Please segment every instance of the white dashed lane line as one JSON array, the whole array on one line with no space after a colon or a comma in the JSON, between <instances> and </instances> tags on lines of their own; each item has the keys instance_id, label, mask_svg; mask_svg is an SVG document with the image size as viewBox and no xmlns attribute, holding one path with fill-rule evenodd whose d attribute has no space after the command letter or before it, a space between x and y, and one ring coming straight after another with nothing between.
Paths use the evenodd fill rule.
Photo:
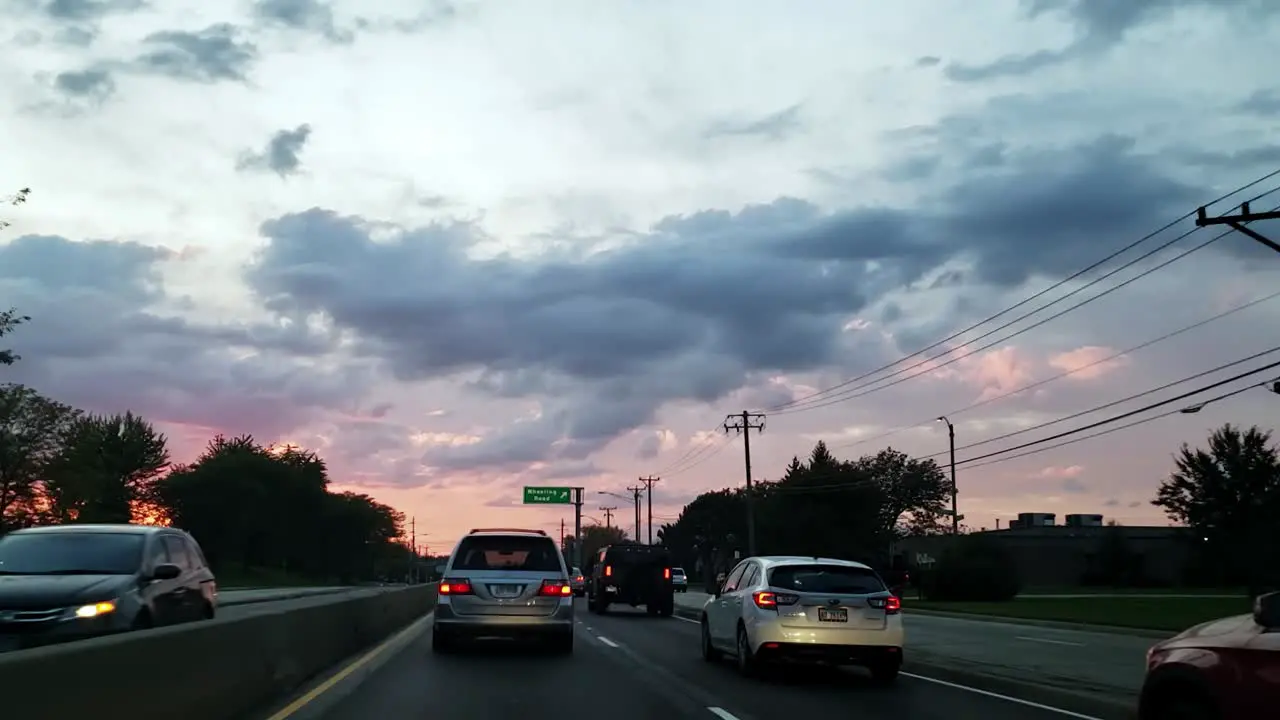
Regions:
<instances>
[{"instance_id":1,"label":"white dashed lane line","mask_svg":"<svg viewBox=\"0 0 1280 720\"><path fill-rule=\"evenodd\" d=\"M607 638L602 636L594 636L598 641L612 648L616 648L620 647L618 644Z\"/></svg>"}]
</instances>

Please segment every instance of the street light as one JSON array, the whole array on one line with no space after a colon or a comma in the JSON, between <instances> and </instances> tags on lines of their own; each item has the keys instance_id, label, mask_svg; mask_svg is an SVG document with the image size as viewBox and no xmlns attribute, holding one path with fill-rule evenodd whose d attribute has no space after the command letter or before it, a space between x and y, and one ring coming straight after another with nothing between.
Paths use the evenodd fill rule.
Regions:
<instances>
[{"instance_id":1,"label":"street light","mask_svg":"<svg viewBox=\"0 0 1280 720\"><path fill-rule=\"evenodd\" d=\"M958 511L958 492L956 480L955 435L954 424L945 416L939 416L936 421L945 423L948 429L950 453L951 504L952 524L953 534L958 535L959 516Z\"/></svg>"}]
</instances>

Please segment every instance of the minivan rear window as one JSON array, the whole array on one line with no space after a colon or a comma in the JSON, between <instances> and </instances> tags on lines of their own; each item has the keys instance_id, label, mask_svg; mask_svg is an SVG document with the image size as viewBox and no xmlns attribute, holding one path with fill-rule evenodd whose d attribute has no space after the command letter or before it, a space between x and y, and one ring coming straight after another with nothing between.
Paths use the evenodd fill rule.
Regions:
<instances>
[{"instance_id":1,"label":"minivan rear window","mask_svg":"<svg viewBox=\"0 0 1280 720\"><path fill-rule=\"evenodd\" d=\"M790 565L773 568L769 576L769 586L776 588L802 592L836 594L866 594L886 591L885 585L874 571L868 569L835 565L811 564L813 565Z\"/></svg>"},{"instance_id":2,"label":"minivan rear window","mask_svg":"<svg viewBox=\"0 0 1280 720\"><path fill-rule=\"evenodd\" d=\"M561 572L562 568L554 542L548 538L513 536L473 536L462 540L455 556L453 569L478 571L489 570L509 570L547 572Z\"/></svg>"}]
</instances>

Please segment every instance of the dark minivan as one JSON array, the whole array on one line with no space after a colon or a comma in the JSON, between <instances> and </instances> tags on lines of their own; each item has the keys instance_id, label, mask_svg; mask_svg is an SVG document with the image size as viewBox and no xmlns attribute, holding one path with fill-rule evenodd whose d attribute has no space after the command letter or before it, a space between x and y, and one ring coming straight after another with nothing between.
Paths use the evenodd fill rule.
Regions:
<instances>
[{"instance_id":1,"label":"dark minivan","mask_svg":"<svg viewBox=\"0 0 1280 720\"><path fill-rule=\"evenodd\" d=\"M106 634L213 618L218 604L216 580L195 540L183 531L166 527L119 524L50 526L17 530L0 537L0 652Z\"/></svg>"}]
</instances>

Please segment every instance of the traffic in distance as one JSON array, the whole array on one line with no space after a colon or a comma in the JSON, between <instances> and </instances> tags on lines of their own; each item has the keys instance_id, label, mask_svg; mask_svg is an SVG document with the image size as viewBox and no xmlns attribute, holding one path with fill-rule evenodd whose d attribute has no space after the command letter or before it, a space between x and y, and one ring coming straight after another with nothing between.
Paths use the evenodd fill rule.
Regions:
<instances>
[{"instance_id":1,"label":"traffic in distance","mask_svg":"<svg viewBox=\"0 0 1280 720\"><path fill-rule=\"evenodd\" d=\"M675 601L676 594L688 591L689 580L662 546L620 542L592 552L581 569L569 565L557 544L541 530L479 527L460 540L444 564L428 634L433 654L452 656L466 650L499 650L462 667L481 674L487 665L536 662L501 650L510 641L570 657L579 644L593 653L628 647L658 659L659 673L675 668L714 690L735 673L705 674L691 659L712 670L724 659L771 698L818 703L809 691L775 683L795 670L857 666L867 689L901 684L903 663L911 658L902 599L875 569L861 563L832 558L769 556L744 558L720 578L705 600ZM176 528L120 524L51 526L13 531L0 538L0 647L13 652L98 636L215 619L218 614L218 584L195 538ZM1145 680L1133 701L1140 720L1239 720L1270 717L1280 693L1280 592L1258 596L1252 614L1209 621L1151 645L1146 657ZM1006 707L990 697L958 695L947 701L953 717L1062 717L1058 711ZM942 692L923 675L909 675L913 684L889 697L914 709L917 699ZM366 712L371 701L357 692L352 702ZM682 621L646 627L645 617ZM578 616L575 599L581 592L588 615ZM944 717L915 709L907 717ZM449 674L451 666L436 665L434 670ZM403 662L424 662L418 655Z\"/></svg>"}]
</instances>

